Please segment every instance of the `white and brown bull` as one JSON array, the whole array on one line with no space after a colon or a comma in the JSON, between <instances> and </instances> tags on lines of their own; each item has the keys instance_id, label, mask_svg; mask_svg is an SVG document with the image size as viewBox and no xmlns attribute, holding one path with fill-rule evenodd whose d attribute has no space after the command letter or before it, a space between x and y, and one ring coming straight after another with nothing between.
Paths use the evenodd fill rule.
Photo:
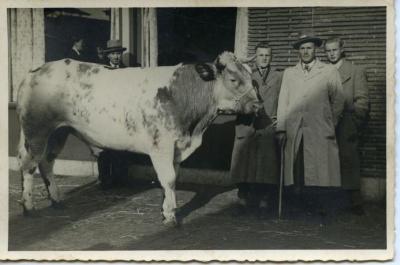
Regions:
<instances>
[{"instance_id":1,"label":"white and brown bull","mask_svg":"<svg viewBox=\"0 0 400 265\"><path fill-rule=\"evenodd\" d=\"M165 198L162 206L164 222L176 224L175 209L176 211L175 183L179 164L201 145L203 133L220 111L229 111L241 113L251 113L256 111L260 106L249 71L232 53L223 52L213 64L179 65L170 67L109 69L101 65L76 61L68 59L47 63L35 70L31 71L21 84L17 100L17 110L21 126L21 134L18 159L23 180L22 203L25 214L34 208L32 197L33 174L38 167L48 191L49 198L55 205L60 202L59 191L54 181L53 168L55 159L63 147L69 133L73 134L89 145L93 150L109 149L136 152L149 155L164 191Z\"/></svg>"}]
</instances>

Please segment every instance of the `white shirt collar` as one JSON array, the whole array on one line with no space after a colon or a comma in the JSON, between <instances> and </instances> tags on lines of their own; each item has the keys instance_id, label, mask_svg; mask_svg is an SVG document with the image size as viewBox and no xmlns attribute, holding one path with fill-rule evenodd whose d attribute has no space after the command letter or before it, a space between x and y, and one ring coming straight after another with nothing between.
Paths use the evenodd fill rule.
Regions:
<instances>
[{"instance_id":1,"label":"white shirt collar","mask_svg":"<svg viewBox=\"0 0 400 265\"><path fill-rule=\"evenodd\" d=\"M260 74L263 75L267 72L270 67L271 66L268 66L264 68L258 67L257 67Z\"/></svg>"},{"instance_id":2,"label":"white shirt collar","mask_svg":"<svg viewBox=\"0 0 400 265\"><path fill-rule=\"evenodd\" d=\"M305 66L308 65L310 70L311 72L311 70L315 64L316 63L316 59L313 60L313 61L307 64L302 62L301 61L301 65L304 72L305 70Z\"/></svg>"}]
</instances>

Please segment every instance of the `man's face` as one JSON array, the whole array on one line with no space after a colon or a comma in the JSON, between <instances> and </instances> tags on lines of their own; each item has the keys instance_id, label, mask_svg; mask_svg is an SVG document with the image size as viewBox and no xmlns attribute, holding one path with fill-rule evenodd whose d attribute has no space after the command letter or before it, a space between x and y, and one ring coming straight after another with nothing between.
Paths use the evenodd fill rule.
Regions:
<instances>
[{"instance_id":1,"label":"man's face","mask_svg":"<svg viewBox=\"0 0 400 265\"><path fill-rule=\"evenodd\" d=\"M337 42L330 42L325 45L325 49L326 55L330 63L335 64L342 58L343 49L341 48L339 43Z\"/></svg>"},{"instance_id":2,"label":"man's face","mask_svg":"<svg viewBox=\"0 0 400 265\"><path fill-rule=\"evenodd\" d=\"M312 42L306 42L308 43L303 43L299 48L299 52L301 61L304 63L308 63L312 62L315 58L315 44Z\"/></svg>"},{"instance_id":3,"label":"man's face","mask_svg":"<svg viewBox=\"0 0 400 265\"><path fill-rule=\"evenodd\" d=\"M271 62L272 56L271 48L257 48L256 53L256 66L260 68L265 68L269 66Z\"/></svg>"},{"instance_id":4,"label":"man's face","mask_svg":"<svg viewBox=\"0 0 400 265\"><path fill-rule=\"evenodd\" d=\"M114 52L112 52L107 55L107 56L112 64L116 65L120 65L121 59L121 54L123 53L116 51Z\"/></svg>"}]
</instances>

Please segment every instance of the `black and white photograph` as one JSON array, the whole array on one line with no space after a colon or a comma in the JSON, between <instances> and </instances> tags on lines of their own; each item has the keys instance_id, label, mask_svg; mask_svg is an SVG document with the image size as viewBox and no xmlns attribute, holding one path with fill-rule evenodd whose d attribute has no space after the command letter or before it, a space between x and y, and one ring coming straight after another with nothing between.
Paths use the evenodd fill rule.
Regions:
<instances>
[{"instance_id":1,"label":"black and white photograph","mask_svg":"<svg viewBox=\"0 0 400 265\"><path fill-rule=\"evenodd\" d=\"M183 3L163 2L140 6L135 2L81 2L51 4L39 1L3 5L2 47L3 69L3 101L8 106L1 129L8 147L1 147L5 167L1 193L3 221L1 259L22 260L108 260L205 261L388 260L393 258L394 238L394 2L376 0L363 5L363 1L328 1L324 4L259 1L252 3L223 1L200 6L198 1Z\"/></svg>"}]
</instances>

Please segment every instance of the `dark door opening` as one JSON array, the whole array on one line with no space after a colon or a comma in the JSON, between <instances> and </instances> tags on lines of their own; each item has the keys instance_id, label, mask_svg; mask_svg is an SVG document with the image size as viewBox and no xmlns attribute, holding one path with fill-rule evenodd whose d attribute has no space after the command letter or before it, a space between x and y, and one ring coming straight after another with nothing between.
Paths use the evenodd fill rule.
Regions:
<instances>
[{"instance_id":1,"label":"dark door opening","mask_svg":"<svg viewBox=\"0 0 400 265\"><path fill-rule=\"evenodd\" d=\"M158 63L160 66L167 65L174 65L184 61L184 63L213 61L217 55L224 51L233 51L234 46L236 19L236 8L157 8L158 32Z\"/></svg>"},{"instance_id":2,"label":"dark door opening","mask_svg":"<svg viewBox=\"0 0 400 265\"><path fill-rule=\"evenodd\" d=\"M202 62L211 62L215 60L218 55L224 51L234 51L235 32L237 8L157 8L158 32L158 53L159 51L158 63L160 66L171 65L175 65L181 62L185 63ZM234 123L231 116L227 118L228 123L218 124L213 124L208 128L203 137L202 145L186 160L182 163L182 167L201 168L223 170L229 170L234 137Z\"/></svg>"},{"instance_id":3,"label":"dark door opening","mask_svg":"<svg viewBox=\"0 0 400 265\"><path fill-rule=\"evenodd\" d=\"M91 61L95 62L98 61L96 47L105 47L105 45L110 36L110 9L98 8L45 8L45 61L52 61L64 58L73 45L72 40L78 38L78 39L83 38L85 41L85 54L86 61Z\"/></svg>"}]
</instances>

